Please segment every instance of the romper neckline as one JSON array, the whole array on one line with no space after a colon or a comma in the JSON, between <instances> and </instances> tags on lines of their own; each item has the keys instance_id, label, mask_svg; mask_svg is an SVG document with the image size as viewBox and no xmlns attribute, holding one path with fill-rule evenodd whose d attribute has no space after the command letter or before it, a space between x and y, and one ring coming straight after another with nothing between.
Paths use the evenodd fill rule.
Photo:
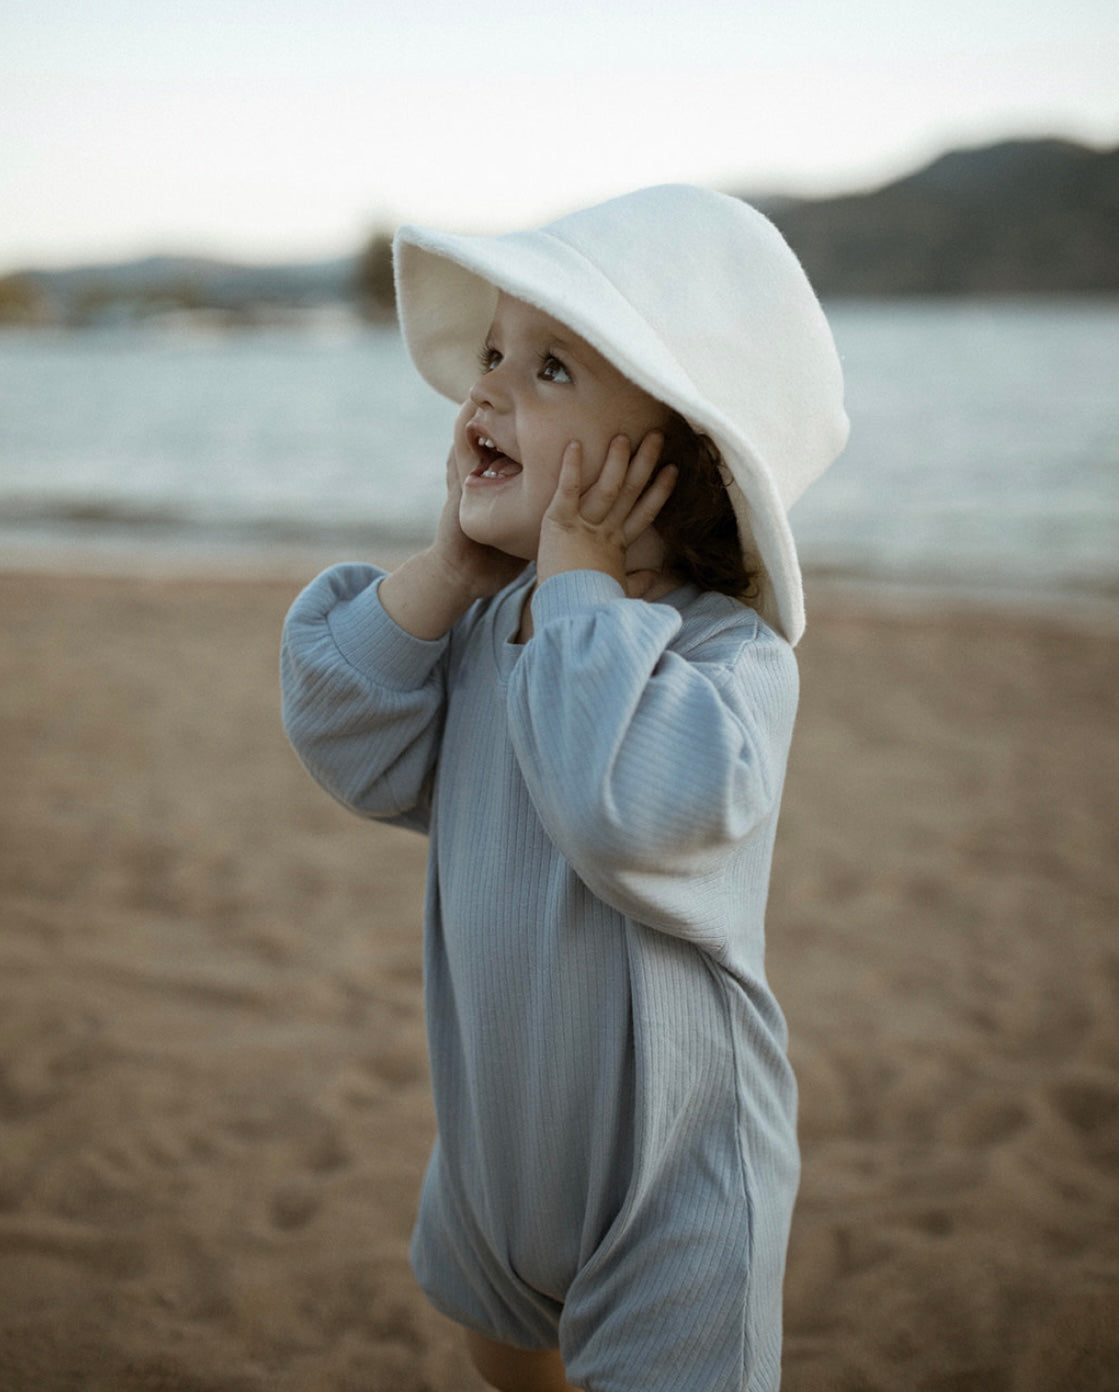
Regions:
<instances>
[{"instance_id":1,"label":"romper neckline","mask_svg":"<svg viewBox=\"0 0 1119 1392\"><path fill-rule=\"evenodd\" d=\"M536 577L535 564L530 564L523 573L498 595L492 628L493 658L498 678L502 685L508 682L527 644L516 643L515 639L520 627L524 604L529 602ZM650 603L668 605L681 613L701 592L693 582L685 582Z\"/></svg>"}]
</instances>

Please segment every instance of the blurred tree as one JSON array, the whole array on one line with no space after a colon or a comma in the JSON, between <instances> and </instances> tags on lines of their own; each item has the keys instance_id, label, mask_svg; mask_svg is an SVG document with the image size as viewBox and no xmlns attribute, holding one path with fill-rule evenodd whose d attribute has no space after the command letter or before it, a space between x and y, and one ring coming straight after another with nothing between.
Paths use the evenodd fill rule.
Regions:
<instances>
[{"instance_id":1,"label":"blurred tree","mask_svg":"<svg viewBox=\"0 0 1119 1392\"><path fill-rule=\"evenodd\" d=\"M359 311L368 321L380 323L388 322L395 317L395 297L392 261L392 234L382 230L373 234L357 257L354 273L354 289Z\"/></svg>"},{"instance_id":2,"label":"blurred tree","mask_svg":"<svg viewBox=\"0 0 1119 1392\"><path fill-rule=\"evenodd\" d=\"M122 308L124 297L115 287L106 281L97 281L81 288L73 297L68 308L67 322L70 327L84 328L123 319L124 315Z\"/></svg>"},{"instance_id":3,"label":"blurred tree","mask_svg":"<svg viewBox=\"0 0 1119 1392\"><path fill-rule=\"evenodd\" d=\"M0 278L0 324L15 325L36 325L44 323L48 317L48 306L46 298L41 291L24 276L14 274Z\"/></svg>"}]
</instances>

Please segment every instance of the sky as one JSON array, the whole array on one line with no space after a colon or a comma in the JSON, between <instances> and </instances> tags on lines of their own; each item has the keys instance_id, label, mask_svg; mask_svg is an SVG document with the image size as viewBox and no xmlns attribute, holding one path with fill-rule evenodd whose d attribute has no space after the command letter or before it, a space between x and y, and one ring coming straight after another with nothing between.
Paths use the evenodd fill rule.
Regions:
<instances>
[{"instance_id":1,"label":"sky","mask_svg":"<svg viewBox=\"0 0 1119 1392\"><path fill-rule=\"evenodd\" d=\"M523 227L641 185L681 180L741 192L819 195L869 187L906 173L949 148L1052 133L1102 146L1119 144L1119 5L1110 0L715 0L258 0L7 0L0 11L0 273L24 267L122 259L157 252L193 253L253 261L297 260L352 253L374 232L406 221L468 231Z\"/></svg>"}]
</instances>

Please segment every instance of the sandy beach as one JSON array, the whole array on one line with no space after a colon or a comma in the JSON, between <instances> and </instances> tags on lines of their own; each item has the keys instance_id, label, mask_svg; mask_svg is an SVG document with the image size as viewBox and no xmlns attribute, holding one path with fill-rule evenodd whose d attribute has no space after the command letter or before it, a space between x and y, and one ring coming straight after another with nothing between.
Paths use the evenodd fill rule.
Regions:
<instances>
[{"instance_id":1,"label":"sandy beach","mask_svg":"<svg viewBox=\"0 0 1119 1392\"><path fill-rule=\"evenodd\" d=\"M432 1131L420 992L421 838L352 819L310 783L279 725L276 642L296 581L92 577L0 573L0 722L0 1392L478 1392L453 1328L429 1309L408 1272L406 1243ZM788 780L769 914L770 974L788 1016L800 1085L804 1173L786 1284L787 1392L1104 1392L1119 1383L1119 629L948 603L906 606L811 589L800 723Z\"/></svg>"}]
</instances>

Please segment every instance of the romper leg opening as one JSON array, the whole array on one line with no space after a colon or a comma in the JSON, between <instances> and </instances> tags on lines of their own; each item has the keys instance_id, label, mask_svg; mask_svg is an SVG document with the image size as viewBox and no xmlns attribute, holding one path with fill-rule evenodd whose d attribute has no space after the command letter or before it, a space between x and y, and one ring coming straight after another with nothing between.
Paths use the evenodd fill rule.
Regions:
<instances>
[{"instance_id":1,"label":"romper leg opening","mask_svg":"<svg viewBox=\"0 0 1119 1392\"><path fill-rule=\"evenodd\" d=\"M490 1339L471 1330L464 1330L465 1338L472 1363L483 1379L498 1392L579 1392L567 1382L562 1359L557 1349L534 1351L519 1349Z\"/></svg>"}]
</instances>

